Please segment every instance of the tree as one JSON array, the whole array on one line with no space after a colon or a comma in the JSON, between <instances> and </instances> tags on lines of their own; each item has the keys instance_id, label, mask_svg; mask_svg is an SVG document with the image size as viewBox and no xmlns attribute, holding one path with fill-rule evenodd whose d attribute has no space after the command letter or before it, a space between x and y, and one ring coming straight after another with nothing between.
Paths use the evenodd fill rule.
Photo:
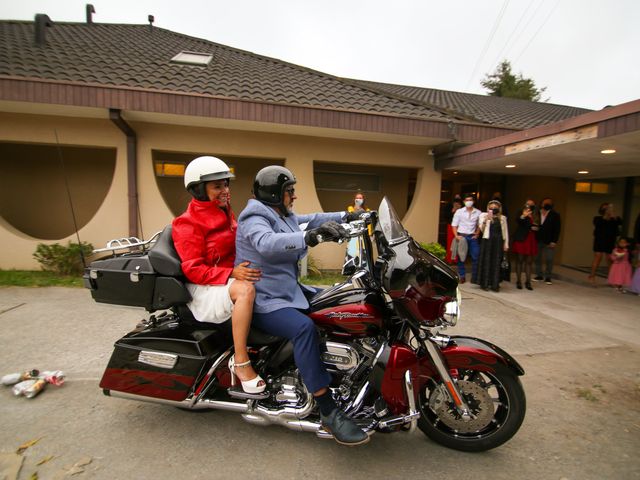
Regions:
<instances>
[{"instance_id":1,"label":"tree","mask_svg":"<svg viewBox=\"0 0 640 480\"><path fill-rule=\"evenodd\" d=\"M512 68L509 60L505 60L499 64L494 73L485 75L487 76L481 81L481 85L488 90L489 95L493 96L523 99L533 101L539 101L543 92L547 87L537 88L533 79L524 78L521 73L516 76L512 72Z\"/></svg>"}]
</instances>

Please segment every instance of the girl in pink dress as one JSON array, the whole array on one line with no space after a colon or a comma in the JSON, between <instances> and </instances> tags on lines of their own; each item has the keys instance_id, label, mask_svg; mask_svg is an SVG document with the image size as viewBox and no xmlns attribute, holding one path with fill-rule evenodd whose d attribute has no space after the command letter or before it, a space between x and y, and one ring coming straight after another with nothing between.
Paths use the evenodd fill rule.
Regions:
<instances>
[{"instance_id":1,"label":"girl in pink dress","mask_svg":"<svg viewBox=\"0 0 640 480\"><path fill-rule=\"evenodd\" d=\"M628 247L629 243L627 239L622 236L618 241L610 256L612 263L610 267L608 278L608 283L617 288L619 292L624 293L624 286L630 286L632 279L632 268L630 263Z\"/></svg>"}]
</instances>

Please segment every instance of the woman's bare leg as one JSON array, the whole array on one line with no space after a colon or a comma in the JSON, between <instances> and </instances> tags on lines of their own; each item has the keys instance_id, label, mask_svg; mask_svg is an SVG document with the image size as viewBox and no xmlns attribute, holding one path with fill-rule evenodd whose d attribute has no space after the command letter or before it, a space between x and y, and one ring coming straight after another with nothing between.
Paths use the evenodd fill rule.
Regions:
<instances>
[{"instance_id":1,"label":"woman's bare leg","mask_svg":"<svg viewBox=\"0 0 640 480\"><path fill-rule=\"evenodd\" d=\"M249 282L239 280L235 280L231 285L229 290L231 299L234 304L232 315L232 327L235 355L235 365L249 361L247 349L247 339L251 324L255 291L254 286ZM236 367L235 371L240 380L250 380L258 376L250 364L243 367Z\"/></svg>"},{"instance_id":2,"label":"woman's bare leg","mask_svg":"<svg viewBox=\"0 0 640 480\"><path fill-rule=\"evenodd\" d=\"M599 266L600 265L603 254L602 252L594 252L594 256L591 268L591 273L589 277L590 280L595 281L595 277L596 271Z\"/></svg>"}]
</instances>

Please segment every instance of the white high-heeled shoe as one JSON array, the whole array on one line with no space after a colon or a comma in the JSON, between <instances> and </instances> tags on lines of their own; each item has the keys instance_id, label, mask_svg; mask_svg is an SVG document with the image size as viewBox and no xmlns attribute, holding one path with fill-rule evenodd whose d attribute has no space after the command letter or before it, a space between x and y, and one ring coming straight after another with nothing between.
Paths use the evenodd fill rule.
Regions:
<instances>
[{"instance_id":1,"label":"white high-heeled shoe","mask_svg":"<svg viewBox=\"0 0 640 480\"><path fill-rule=\"evenodd\" d=\"M266 384L259 374L255 378L248 380L240 380L241 385L242 389L245 393L255 394L264 392L266 388ZM234 360L235 356L233 354L229 361L228 366L231 373L231 382L232 388L236 383L236 378L238 378L235 372L235 367L243 367L251 364L250 360L242 363L236 364Z\"/></svg>"}]
</instances>

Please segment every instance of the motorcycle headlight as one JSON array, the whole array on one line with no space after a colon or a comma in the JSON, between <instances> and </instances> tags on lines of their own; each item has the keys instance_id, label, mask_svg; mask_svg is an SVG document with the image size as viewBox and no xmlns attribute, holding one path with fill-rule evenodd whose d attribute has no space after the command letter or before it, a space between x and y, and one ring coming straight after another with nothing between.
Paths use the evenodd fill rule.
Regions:
<instances>
[{"instance_id":1,"label":"motorcycle headlight","mask_svg":"<svg viewBox=\"0 0 640 480\"><path fill-rule=\"evenodd\" d=\"M461 293L459 288L457 288L456 293L456 300L452 300L444 304L444 311L442 319L445 324L449 326L455 326L460 318L461 313L460 309L461 299Z\"/></svg>"}]
</instances>

